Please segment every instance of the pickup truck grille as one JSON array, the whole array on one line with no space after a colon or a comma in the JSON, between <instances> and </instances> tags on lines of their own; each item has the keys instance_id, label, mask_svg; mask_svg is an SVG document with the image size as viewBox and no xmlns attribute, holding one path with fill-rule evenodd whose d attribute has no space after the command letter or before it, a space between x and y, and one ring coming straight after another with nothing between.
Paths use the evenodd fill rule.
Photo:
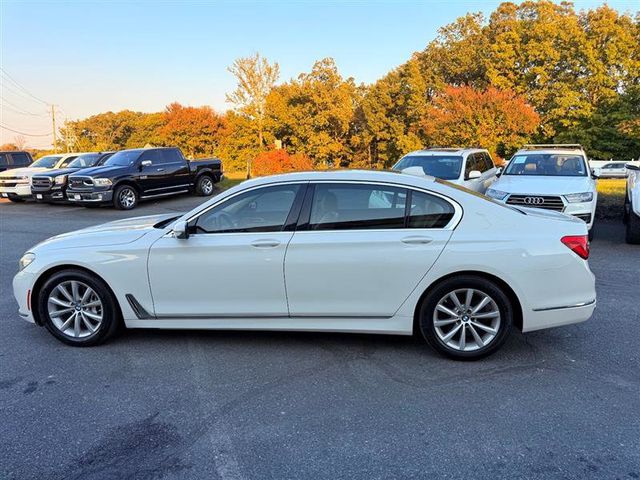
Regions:
<instances>
[{"instance_id":1,"label":"pickup truck grille","mask_svg":"<svg viewBox=\"0 0 640 480\"><path fill-rule=\"evenodd\" d=\"M21 184L28 184L29 180L25 178L17 177L14 176L10 177L6 176L8 177L2 177L0 180L0 187L14 187Z\"/></svg>"},{"instance_id":2,"label":"pickup truck grille","mask_svg":"<svg viewBox=\"0 0 640 480\"><path fill-rule=\"evenodd\" d=\"M506 203L511 205L552 210L562 212L564 209L564 203L561 197L557 196L533 195L510 195Z\"/></svg>"},{"instance_id":3,"label":"pickup truck grille","mask_svg":"<svg viewBox=\"0 0 640 480\"><path fill-rule=\"evenodd\" d=\"M34 177L36 176L32 177L32 187L36 189L41 189L46 190L50 189L52 185L52 181L51 177Z\"/></svg>"},{"instance_id":4,"label":"pickup truck grille","mask_svg":"<svg viewBox=\"0 0 640 480\"><path fill-rule=\"evenodd\" d=\"M78 177L74 176L69 178L69 188L74 189L85 189L93 187L94 183L92 177Z\"/></svg>"}]
</instances>

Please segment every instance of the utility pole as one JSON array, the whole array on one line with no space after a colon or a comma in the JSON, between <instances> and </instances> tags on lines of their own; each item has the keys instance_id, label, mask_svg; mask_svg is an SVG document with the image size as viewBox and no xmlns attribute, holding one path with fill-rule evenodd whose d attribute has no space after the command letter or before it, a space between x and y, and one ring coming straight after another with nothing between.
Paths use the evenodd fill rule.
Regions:
<instances>
[{"instance_id":1,"label":"utility pole","mask_svg":"<svg viewBox=\"0 0 640 480\"><path fill-rule=\"evenodd\" d=\"M58 150L57 147L57 136L56 132L55 113L55 106L53 103L51 106L52 123L53 137L53 141L54 151L56 154Z\"/></svg>"}]
</instances>

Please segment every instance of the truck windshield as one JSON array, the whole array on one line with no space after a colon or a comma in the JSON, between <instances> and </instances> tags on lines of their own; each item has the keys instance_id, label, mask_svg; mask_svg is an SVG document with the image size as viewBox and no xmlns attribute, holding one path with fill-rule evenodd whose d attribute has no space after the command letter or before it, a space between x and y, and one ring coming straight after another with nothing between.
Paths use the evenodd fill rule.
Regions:
<instances>
[{"instance_id":1,"label":"truck windshield","mask_svg":"<svg viewBox=\"0 0 640 480\"><path fill-rule=\"evenodd\" d=\"M103 165L108 166L128 166L133 164L137 158L141 155L141 151L122 151L116 153L107 160L105 161Z\"/></svg>"},{"instance_id":2,"label":"truck windshield","mask_svg":"<svg viewBox=\"0 0 640 480\"><path fill-rule=\"evenodd\" d=\"M563 154L535 153L530 154L520 154L513 157L506 168L505 175L549 176L587 176L587 171L584 159L581 155Z\"/></svg>"},{"instance_id":3,"label":"truck windshield","mask_svg":"<svg viewBox=\"0 0 640 480\"><path fill-rule=\"evenodd\" d=\"M89 154L81 155L71 162L68 166L70 168L75 168L90 167L95 165L101 157L101 154L97 153L91 153Z\"/></svg>"},{"instance_id":4,"label":"truck windshield","mask_svg":"<svg viewBox=\"0 0 640 480\"><path fill-rule=\"evenodd\" d=\"M30 165L30 167L47 168L53 168L62 157L53 155L51 156L46 156L39 159Z\"/></svg>"},{"instance_id":5,"label":"truck windshield","mask_svg":"<svg viewBox=\"0 0 640 480\"><path fill-rule=\"evenodd\" d=\"M412 167L421 167L425 175L429 175L440 179L449 180L454 180L459 178L463 161L461 156L424 155L423 155L409 155L402 158L392 169L396 171L400 171Z\"/></svg>"}]
</instances>

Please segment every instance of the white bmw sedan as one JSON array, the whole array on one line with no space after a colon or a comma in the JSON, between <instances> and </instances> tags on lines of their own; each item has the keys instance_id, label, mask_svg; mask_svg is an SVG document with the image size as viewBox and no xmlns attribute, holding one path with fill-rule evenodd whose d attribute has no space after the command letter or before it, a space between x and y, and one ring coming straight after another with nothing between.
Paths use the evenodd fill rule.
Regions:
<instances>
[{"instance_id":1,"label":"white bmw sedan","mask_svg":"<svg viewBox=\"0 0 640 480\"><path fill-rule=\"evenodd\" d=\"M588 265L587 227L584 222L559 213L508 206L440 180L391 172L341 171L291 174L250 180L226 191L180 217L145 217L118 221L57 236L31 248L20 260L20 270L12 282L22 318L46 327L57 339L74 346L97 345L112 336L121 324L130 328L269 330L353 332L409 335L419 332L438 352L459 359L475 359L492 353L502 345L513 327L525 332L584 321L591 316L596 304L595 281Z\"/></svg>"}]
</instances>

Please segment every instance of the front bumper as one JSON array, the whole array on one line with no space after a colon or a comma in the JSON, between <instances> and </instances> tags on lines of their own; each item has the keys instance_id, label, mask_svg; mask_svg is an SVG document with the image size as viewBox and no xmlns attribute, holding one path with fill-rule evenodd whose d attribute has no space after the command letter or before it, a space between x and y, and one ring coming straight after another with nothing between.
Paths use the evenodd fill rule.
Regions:
<instances>
[{"instance_id":1,"label":"front bumper","mask_svg":"<svg viewBox=\"0 0 640 480\"><path fill-rule=\"evenodd\" d=\"M584 221L587 225L589 230L592 228L595 218L596 202L597 198L589 202L571 203L565 200L562 195L554 195L554 197L560 197L563 203L562 210L558 209L548 209L550 210L555 211L576 217ZM522 206L530 208L537 208L536 205L515 205L508 202L509 198L513 195L521 196L525 194L517 194L509 193L506 198L502 200L494 199L495 200L515 207ZM544 196L542 195L537 195L531 194L531 196Z\"/></svg>"},{"instance_id":2,"label":"front bumper","mask_svg":"<svg viewBox=\"0 0 640 480\"><path fill-rule=\"evenodd\" d=\"M21 318L30 323L35 323L31 303L31 295L36 278L34 274L24 270L17 273L13 279L13 293L18 305L18 312Z\"/></svg>"},{"instance_id":3,"label":"front bumper","mask_svg":"<svg viewBox=\"0 0 640 480\"><path fill-rule=\"evenodd\" d=\"M50 189L45 191L39 191L32 187L32 195L34 199L38 202L66 202L67 200L65 193L61 188L54 189Z\"/></svg>"},{"instance_id":4,"label":"front bumper","mask_svg":"<svg viewBox=\"0 0 640 480\"><path fill-rule=\"evenodd\" d=\"M11 187L5 186L0 186L0 197L5 198L13 198L17 197L24 198L31 198L31 186L27 183L25 184L19 184Z\"/></svg>"},{"instance_id":5,"label":"front bumper","mask_svg":"<svg viewBox=\"0 0 640 480\"><path fill-rule=\"evenodd\" d=\"M95 191L90 192L82 191L76 191L68 190L66 195L68 200L75 203L107 203L112 201L113 195L113 190Z\"/></svg>"}]
</instances>

